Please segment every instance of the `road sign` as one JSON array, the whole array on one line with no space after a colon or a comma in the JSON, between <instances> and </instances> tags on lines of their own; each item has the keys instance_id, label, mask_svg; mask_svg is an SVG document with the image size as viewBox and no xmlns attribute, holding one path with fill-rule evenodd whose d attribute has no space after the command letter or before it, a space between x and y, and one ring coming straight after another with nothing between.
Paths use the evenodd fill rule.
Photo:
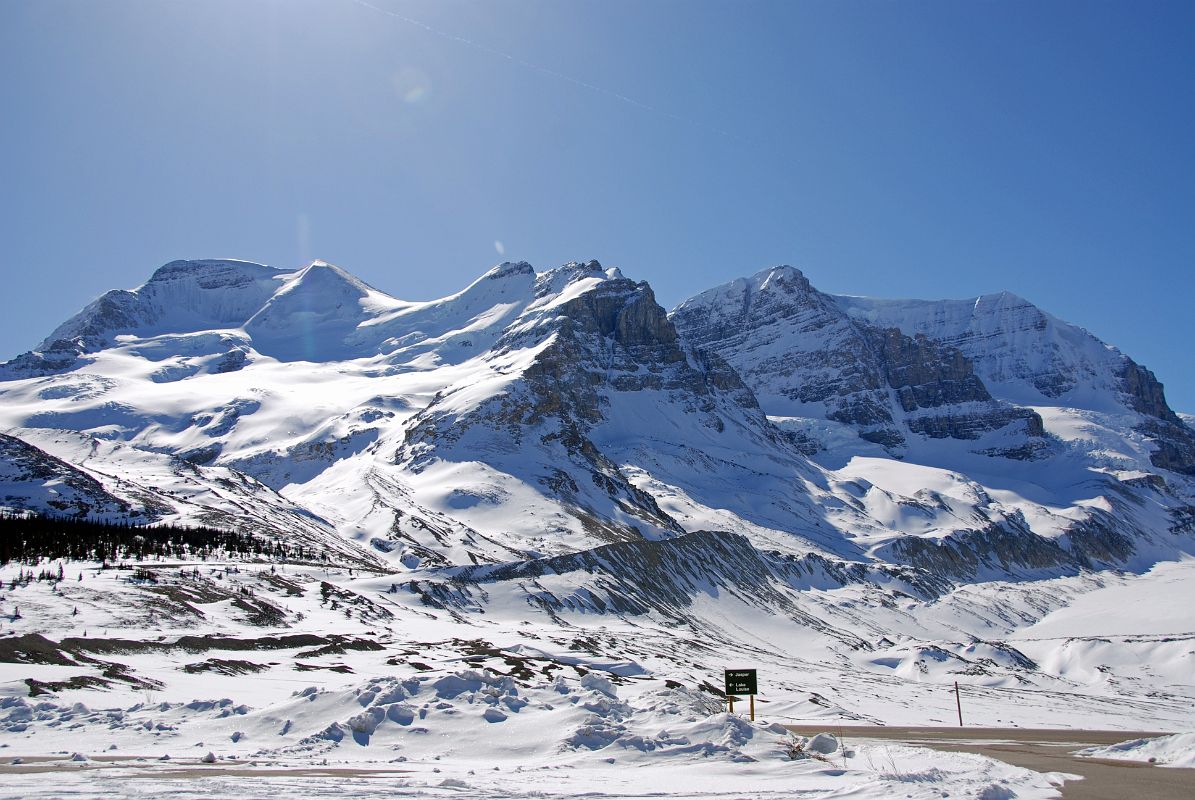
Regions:
<instances>
[{"instance_id":1,"label":"road sign","mask_svg":"<svg viewBox=\"0 0 1195 800\"><path fill-rule=\"evenodd\" d=\"M758 693L757 678L757 669L739 669L737 670L725 670L724 676L725 684L725 691L727 695L754 695Z\"/></svg>"}]
</instances>

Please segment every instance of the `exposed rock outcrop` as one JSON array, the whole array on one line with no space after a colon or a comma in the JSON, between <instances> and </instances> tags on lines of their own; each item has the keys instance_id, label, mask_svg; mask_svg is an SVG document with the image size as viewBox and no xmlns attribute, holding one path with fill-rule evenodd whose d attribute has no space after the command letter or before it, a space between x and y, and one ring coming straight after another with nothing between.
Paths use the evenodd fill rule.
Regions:
<instances>
[{"instance_id":1,"label":"exposed rock outcrop","mask_svg":"<svg viewBox=\"0 0 1195 800\"><path fill-rule=\"evenodd\" d=\"M134 509L124 500L109 493L99 481L80 469L16 437L0 433L0 505L15 509L66 516L89 517L111 516L117 518L142 517L142 513Z\"/></svg>"},{"instance_id":2,"label":"exposed rock outcrop","mask_svg":"<svg viewBox=\"0 0 1195 800\"><path fill-rule=\"evenodd\" d=\"M1018 442L982 452L1021 458L1035 455L1044 445L1042 423L1034 412L994 400L974 370L972 363L958 349L920 334L910 336L895 327L880 327L848 316L832 297L819 293L799 270L782 266L704 293L678 306L671 318L685 337L699 347L717 352L741 373L769 415L781 417L819 417L852 426L861 438L899 452L910 435L971 440L1014 424L1020 432Z\"/></svg>"},{"instance_id":3,"label":"exposed rock outcrop","mask_svg":"<svg viewBox=\"0 0 1195 800\"><path fill-rule=\"evenodd\" d=\"M483 437L489 450L504 449L513 457L528 446L539 454L530 477L569 509L600 541L640 539L645 529L672 536L685 530L648 493L637 487L607 452L608 442L634 439L636 426L658 418L674 429L676 447L690 446L704 435L718 435L732 424L750 429L750 435L783 452L792 452L788 442L767 423L750 390L718 355L688 350L646 283L636 283L592 262L576 263L537 276L536 299L514 326L494 343L494 353L507 355L535 351L534 359L504 390L474 406L460 407L461 389L444 393L413 419L398 461L418 471L439 458L458 458ZM667 428L646 428L644 434L668 436ZM504 443L494 442L492 431L503 431ZM522 475L528 466L522 462L514 468ZM686 437L686 429L700 432Z\"/></svg>"}]
</instances>

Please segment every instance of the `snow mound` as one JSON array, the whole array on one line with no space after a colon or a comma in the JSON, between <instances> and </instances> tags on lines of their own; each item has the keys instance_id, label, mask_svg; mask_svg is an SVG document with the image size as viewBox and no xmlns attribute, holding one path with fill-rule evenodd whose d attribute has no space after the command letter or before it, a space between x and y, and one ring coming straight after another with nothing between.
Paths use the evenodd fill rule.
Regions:
<instances>
[{"instance_id":1,"label":"snow mound","mask_svg":"<svg viewBox=\"0 0 1195 800\"><path fill-rule=\"evenodd\" d=\"M1195 732L1189 732L1160 737L1129 740L1105 747L1088 748L1078 751L1077 755L1094 758L1140 761L1156 764L1160 766L1180 768L1195 768Z\"/></svg>"},{"instance_id":2,"label":"snow mound","mask_svg":"<svg viewBox=\"0 0 1195 800\"><path fill-rule=\"evenodd\" d=\"M825 755L831 754L837 751L839 746L837 738L831 734L827 733L819 733L810 739L806 746L807 749L813 752Z\"/></svg>"}]
</instances>

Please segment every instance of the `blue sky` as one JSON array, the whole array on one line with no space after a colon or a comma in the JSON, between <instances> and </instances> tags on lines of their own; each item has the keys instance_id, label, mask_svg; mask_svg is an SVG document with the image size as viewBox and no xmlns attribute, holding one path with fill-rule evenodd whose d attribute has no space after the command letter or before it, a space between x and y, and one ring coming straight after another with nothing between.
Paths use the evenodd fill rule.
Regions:
<instances>
[{"instance_id":1,"label":"blue sky","mask_svg":"<svg viewBox=\"0 0 1195 800\"><path fill-rule=\"evenodd\" d=\"M592 257L652 284L665 307L714 285L784 262L800 267L824 291L892 297L964 297L1007 288L1088 329L1156 371L1176 409L1195 411L1195 382L1190 355L1195 268L1195 3L1035 0L705 2L701 0L432 2L331 0L5 0L0 3L0 206L8 303L0 321L0 359L28 349L64 319L106 289L139 285L159 265L175 258L239 257L286 267L325 258L399 298L426 299L452 293L502 259L527 260L540 269Z\"/></svg>"}]
</instances>

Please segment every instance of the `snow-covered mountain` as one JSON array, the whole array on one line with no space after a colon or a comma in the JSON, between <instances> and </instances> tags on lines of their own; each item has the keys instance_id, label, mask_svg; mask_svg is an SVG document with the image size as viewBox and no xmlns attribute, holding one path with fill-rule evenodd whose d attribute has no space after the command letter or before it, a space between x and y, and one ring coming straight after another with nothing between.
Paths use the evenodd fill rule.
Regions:
<instances>
[{"instance_id":1,"label":"snow-covered mountain","mask_svg":"<svg viewBox=\"0 0 1195 800\"><path fill-rule=\"evenodd\" d=\"M503 669L547 709L558 669L664 683L649 701L692 713L721 663L763 661L792 719L908 720L927 702L940 723L947 699L925 700L920 683L968 681L986 714L1002 714L1010 696L1040 723L1063 690L1088 714L1128 727L1155 718L1179 726L1195 697L1184 663L1192 635L1178 620L1140 631L1136 616L1110 645L1095 629L1072 636L1050 621L1095 597L1144 597L1165 578L1167 597L1182 598L1192 571L1174 563L1195 554L1195 431L1168 407L1153 374L1092 336L1006 294L959 302L882 301L824 295L793 268L772 269L698 295L667 315L648 286L590 261L541 272L524 263L502 263L456 294L430 302L401 301L322 261L292 272L234 260L168 263L139 288L110 292L55 329L39 347L0 366L0 505L6 509L229 528L298 542L317 559L240 570L239 562L149 565L128 579L103 571L75 586L35 590L13 564L3 576L23 598L0 663L51 663L68 672L45 691L144 691L152 682L177 699L176 671L226 674L268 696L250 735L281 727L284 746L306 753L368 742L378 725L410 726L409 708L345 712L331 700L291 734L292 700L268 694L290 671L326 670L325 683L406 670L403 698L463 680L490 699L519 695L496 675ZM631 706L617 712L600 720L568 720L587 749L629 746ZM119 642L93 634L145 619L146 638ZM270 648L279 660L259 664L223 651ZM178 708L178 726L217 724ZM54 641L36 640L51 619L66 627ZM126 653L126 672L97 658ZM372 682L351 696L376 697ZM183 653L216 651L202 663ZM523 701L506 700L505 720ZM486 674L461 673L461 660Z\"/></svg>"},{"instance_id":2,"label":"snow-covered mountain","mask_svg":"<svg viewBox=\"0 0 1195 800\"><path fill-rule=\"evenodd\" d=\"M16 429L69 429L140 452L171 455L193 464L233 469L270 486L398 564L471 563L570 552L614 539L675 536L686 529L636 483L652 477L721 493L726 470L771 471L780 511L780 539L796 541L798 512L815 528L817 511L797 482L817 475L764 418L750 392L721 360L686 350L648 288L594 264L574 264L538 275L526 264L502 264L456 295L426 304L395 301L321 261L291 274L241 262L170 263L137 290L108 293L58 329L41 349L6 364L4 426Z\"/></svg>"},{"instance_id":3,"label":"snow-covered mountain","mask_svg":"<svg viewBox=\"0 0 1195 800\"><path fill-rule=\"evenodd\" d=\"M38 349L3 365L1 423L13 438L67 464L85 465L65 429L92 442L85 466L134 457L233 474L258 493L277 492L311 518L397 567L501 562L576 552L609 542L668 539L696 529L745 534L757 547L798 556L811 552L853 561L905 564L962 579L1124 564L1185 547L1172 531L1188 520L1192 487L1183 476L1194 435L1168 407L1153 375L1090 335L1006 295L957 302L877 301L824 295L792 267L769 270L699 295L666 316L648 287L589 261L537 274L528 264L501 264L450 298L420 303L398 300L321 261L291 273L235 260L168 263L138 289L109 292L56 329ZM145 500L164 476L125 502L131 512L168 520L188 517ZM38 507L35 491L9 505ZM179 469L156 466L146 473L169 476ZM120 494L102 481L88 491ZM80 508L75 496L53 502Z\"/></svg>"},{"instance_id":4,"label":"snow-covered mountain","mask_svg":"<svg viewBox=\"0 0 1195 800\"><path fill-rule=\"evenodd\" d=\"M1195 475L1195 432L1167 404L1162 386L1152 372L1085 330L1058 319L1021 298L1005 292L962 301L893 301L841 296L835 300L853 318L896 328L911 335L922 334L956 347L974 363L976 371L998 397L1033 408L1070 409L1098 416L1113 428L1131 428L1146 437L1150 464L1187 475ZM1058 419L1052 427L1065 438L1066 421Z\"/></svg>"},{"instance_id":5,"label":"snow-covered mountain","mask_svg":"<svg viewBox=\"0 0 1195 800\"><path fill-rule=\"evenodd\" d=\"M993 398L968 357L933 331L906 332L886 320L878 324L850 315L836 299L817 291L798 270L778 267L706 292L679 305L671 318L689 341L725 356L754 389L768 413L782 423L814 419L842 425L863 440L884 446L890 453L903 454L913 436L971 441L975 452L1031 460L1045 449L1041 419L1034 412Z\"/></svg>"},{"instance_id":6,"label":"snow-covered mountain","mask_svg":"<svg viewBox=\"0 0 1195 800\"><path fill-rule=\"evenodd\" d=\"M1003 453L1028 460L1048 453L1043 433L1065 436L1064 422L1055 418L1044 432L1041 414L1057 414L1062 408L1104 417L1113 428L1136 429L1150 439L1150 464L1193 475L1192 429L1167 406L1162 387L1150 371L1086 331L1062 321L1008 292L955 301L887 300L849 296L830 296L816 290L799 270L780 266L708 291L680 304L671 317L688 340L724 355L756 391L769 414L777 418L820 419L848 425L859 438L879 443L901 456L910 433L983 442L986 433L1003 430L1023 445Z\"/></svg>"}]
</instances>

